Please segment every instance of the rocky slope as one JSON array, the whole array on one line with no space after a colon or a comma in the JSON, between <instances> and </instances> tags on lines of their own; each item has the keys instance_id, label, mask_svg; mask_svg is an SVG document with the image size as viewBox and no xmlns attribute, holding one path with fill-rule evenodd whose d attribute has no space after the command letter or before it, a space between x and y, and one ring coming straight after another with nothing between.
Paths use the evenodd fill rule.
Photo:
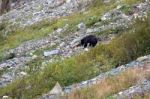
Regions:
<instances>
[{"instance_id":1,"label":"rocky slope","mask_svg":"<svg viewBox=\"0 0 150 99\"><path fill-rule=\"evenodd\" d=\"M25 0L21 1L19 6L14 8L12 6L12 10L9 11L9 13L7 13L1 16L0 18L1 22L3 20L9 20L10 23L15 24L19 24L19 26L25 26L30 25L34 23L42 20L48 18L52 18L50 19L57 18L63 16L67 16L74 12L79 11L79 8L81 12L88 4L89 4L91 0L86 0L82 1L78 0L33 0L31 1ZM13 5L17 5L19 4L15 4Z\"/></svg>"},{"instance_id":2,"label":"rocky slope","mask_svg":"<svg viewBox=\"0 0 150 99\"><path fill-rule=\"evenodd\" d=\"M77 31L73 32L68 35L64 37L61 36L68 30L69 26L68 24L65 24L65 26L61 28L56 29L56 30L45 37L41 39L28 41L21 44L17 47L6 52L6 56L12 56L12 59L10 59L0 62L0 70L5 71L0 77L0 87L4 87L6 86L17 79L28 75L23 69L28 68L26 64L35 59L38 57L41 57L34 54L37 50L43 49L49 47L54 47L51 51L44 51L41 53L45 55L42 58L45 60L42 62L41 71L44 67L44 64L46 64L50 62L59 61L59 59L63 60L70 57L78 54L84 51L82 47L74 48L75 45L79 43L81 38L87 35L92 34L96 34L97 32L101 32L113 29L119 29L120 31L130 28L127 26L129 26L134 23L134 21L137 17L142 18L147 17L147 14L150 6L149 1L145 1L145 2L132 5L131 10L128 14L121 9L127 6L125 5L118 5L113 9L105 13L101 16L99 16L101 20L101 22L96 22L93 26L89 27L86 27L85 23L80 23L76 26L78 29ZM19 25L20 27L24 27L45 19L50 18L50 20L61 17L66 16L68 16L73 13L85 10L88 4L90 4L92 0L83 0L85 1L79 0L35 0L29 1L27 0L19 3L21 4L17 6L13 6L17 4L12 4L12 9L7 13L0 16L1 23L2 21L8 20L9 25ZM144 59L131 62L131 63L124 65L100 75L90 80L81 82L75 87L72 85L64 88L63 92L69 93L74 89L90 86L92 85L111 74L112 75L116 75L126 69L131 68L136 66L140 66L145 63L149 62L150 58L149 56L145 56ZM109 34L111 35L98 35L101 40L100 44L101 43L107 44L117 35L117 31L114 33ZM43 98L46 99L50 99L51 95L44 95ZM52 56L54 55L58 55L61 57L58 59L54 59L56 58ZM106 21L108 21L108 23L106 24L102 24ZM104 0L104 3L107 3L107 0ZM128 94L128 91L123 92ZM6 72L5 69L9 69ZM47 55L48 53L47 52L51 54ZM48 59L46 56L49 56ZM141 90L139 89L137 88L137 90Z\"/></svg>"},{"instance_id":3,"label":"rocky slope","mask_svg":"<svg viewBox=\"0 0 150 99\"><path fill-rule=\"evenodd\" d=\"M82 89L85 88L90 88L91 86L99 83L110 76L110 75L112 76L116 76L123 72L124 71L136 68L139 68L144 69L146 64L148 68L145 70L149 71L150 55L146 56L144 56L139 58L136 60L124 65L122 65L117 68L116 68L104 73L102 73L96 77L92 79L86 81L82 81L81 83L74 84L66 87L62 89L64 90L60 91L57 91L61 89L59 88L55 89L58 90L53 94L51 94L51 90L48 94L43 95L41 98L38 99L55 99L56 97L60 97L59 95L65 94L65 95L70 93L76 90ZM131 97L135 94L141 94L147 91L148 93L150 89L149 83L150 85L149 79L144 79L143 81L139 81L139 82L143 82L138 84L137 85L130 88L129 89L122 92L117 93L119 94L117 94L113 96L118 98L116 99L122 99L124 97L133 98Z\"/></svg>"}]
</instances>

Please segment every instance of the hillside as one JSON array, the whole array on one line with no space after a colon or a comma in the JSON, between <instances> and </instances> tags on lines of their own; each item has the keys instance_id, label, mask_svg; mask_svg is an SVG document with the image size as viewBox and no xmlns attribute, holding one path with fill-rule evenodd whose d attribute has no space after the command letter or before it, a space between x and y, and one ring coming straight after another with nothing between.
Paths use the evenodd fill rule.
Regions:
<instances>
[{"instance_id":1,"label":"hillside","mask_svg":"<svg viewBox=\"0 0 150 99\"><path fill-rule=\"evenodd\" d=\"M19 0L0 0L0 78L0 98L5 99L80 99L146 99L150 99L150 29L150 0ZM94 35L99 39L98 44L94 47L85 48L82 46L77 46L84 37L89 35Z\"/></svg>"}]
</instances>

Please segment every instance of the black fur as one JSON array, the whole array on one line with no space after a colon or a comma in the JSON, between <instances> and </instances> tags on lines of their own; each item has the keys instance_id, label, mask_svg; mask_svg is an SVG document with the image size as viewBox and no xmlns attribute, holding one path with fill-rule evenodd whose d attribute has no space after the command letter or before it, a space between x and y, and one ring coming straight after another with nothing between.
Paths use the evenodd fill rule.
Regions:
<instances>
[{"instance_id":1,"label":"black fur","mask_svg":"<svg viewBox=\"0 0 150 99\"><path fill-rule=\"evenodd\" d=\"M78 45L83 46L84 46L85 49L88 45L92 47L95 47L98 41L98 38L96 36L92 35L89 35L87 36L82 39L81 40L80 44Z\"/></svg>"}]
</instances>

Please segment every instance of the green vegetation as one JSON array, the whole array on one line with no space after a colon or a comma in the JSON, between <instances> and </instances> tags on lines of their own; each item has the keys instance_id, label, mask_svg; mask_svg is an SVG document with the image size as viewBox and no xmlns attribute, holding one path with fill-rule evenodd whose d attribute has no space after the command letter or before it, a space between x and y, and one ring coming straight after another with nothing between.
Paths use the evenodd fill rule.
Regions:
<instances>
[{"instance_id":1,"label":"green vegetation","mask_svg":"<svg viewBox=\"0 0 150 99\"><path fill-rule=\"evenodd\" d=\"M40 66L44 60L44 58L38 57L34 59L25 65L29 66L28 67L28 69L27 67L25 71L29 74L32 75L33 73L38 72L42 69L40 67L42 66Z\"/></svg>"},{"instance_id":2,"label":"green vegetation","mask_svg":"<svg viewBox=\"0 0 150 99\"><path fill-rule=\"evenodd\" d=\"M127 15L130 15L128 14L132 13L132 11L133 11L131 6L127 5L125 5L121 8L122 12L123 12Z\"/></svg>"},{"instance_id":3,"label":"green vegetation","mask_svg":"<svg viewBox=\"0 0 150 99\"><path fill-rule=\"evenodd\" d=\"M125 4L132 5L143 1L145 0L123 0L121 1Z\"/></svg>"},{"instance_id":4,"label":"green vegetation","mask_svg":"<svg viewBox=\"0 0 150 99\"><path fill-rule=\"evenodd\" d=\"M91 49L89 52L85 52L81 54L58 62L50 63L46 65L44 70L40 70L43 59L39 57L27 64L30 68L26 71L30 74L26 77L24 77L15 81L6 87L0 89L0 96L7 95L13 98L13 99L18 98L32 99L36 98L44 93L48 92L54 85L57 81L63 86L65 86L85 80L89 79L99 74L99 73L107 71L119 65L124 64L135 59L139 56L149 54L150 52L150 44L149 46L150 38L150 32L149 34L150 28L150 19L145 19L146 21L137 20L137 23L132 26L132 28L126 31L115 39L108 45L103 45L101 44L96 47ZM34 39L39 39L47 35L54 30L58 28L62 27L66 24L70 24L68 30L61 34L64 37L72 33L77 29L76 25L82 22L86 23L87 27L90 27L97 22L100 21L100 16L106 11L112 9L117 5L115 3L111 3L106 5L103 4L98 0L93 1L93 6L84 13L75 13L70 16L64 17L50 21L48 19L39 23L33 25L29 27L23 28L15 28L16 30L10 33L6 39L7 40L2 41L0 45L0 60L3 59L3 52L10 49L15 47L26 41ZM41 50L37 50L34 54L41 55ZM135 2L138 0L125 1L131 3Z\"/></svg>"},{"instance_id":5,"label":"green vegetation","mask_svg":"<svg viewBox=\"0 0 150 99\"><path fill-rule=\"evenodd\" d=\"M149 54L150 50L150 44L149 46L150 38L150 33L149 35L150 28L150 24L149 19L146 19L146 21L142 21L138 20L136 24L132 26L134 31L130 30L125 33L112 41L110 44L106 45L100 45L95 48L92 49L88 52L86 52L68 59L63 60L63 63L62 61L49 64L48 64L44 70L39 72L38 70L36 73L36 70L29 76L25 78L19 79L21 80L16 81L8 86L0 89L0 96L7 94L8 95L14 98L16 97L19 98L25 98L27 99L34 98L50 90L54 84L58 81L62 86L64 86L84 80L89 79L97 75L98 73L110 70L110 69L119 64L123 64L132 60L140 56L147 54ZM37 60L35 61L40 61L41 59Z\"/></svg>"},{"instance_id":6,"label":"green vegetation","mask_svg":"<svg viewBox=\"0 0 150 99\"><path fill-rule=\"evenodd\" d=\"M4 44L2 42L6 39L6 35L5 34L6 28L5 28L7 24L8 23L4 21L0 23L0 44Z\"/></svg>"}]
</instances>

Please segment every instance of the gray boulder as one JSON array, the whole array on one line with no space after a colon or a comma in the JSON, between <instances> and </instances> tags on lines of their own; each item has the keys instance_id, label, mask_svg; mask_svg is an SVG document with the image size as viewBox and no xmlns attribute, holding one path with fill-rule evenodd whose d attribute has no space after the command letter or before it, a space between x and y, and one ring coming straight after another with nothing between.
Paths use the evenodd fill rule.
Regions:
<instances>
[{"instance_id":1,"label":"gray boulder","mask_svg":"<svg viewBox=\"0 0 150 99\"><path fill-rule=\"evenodd\" d=\"M63 52L60 50L56 50L58 49L50 51L45 51L44 54L45 57L48 57L49 56L61 54Z\"/></svg>"}]
</instances>

